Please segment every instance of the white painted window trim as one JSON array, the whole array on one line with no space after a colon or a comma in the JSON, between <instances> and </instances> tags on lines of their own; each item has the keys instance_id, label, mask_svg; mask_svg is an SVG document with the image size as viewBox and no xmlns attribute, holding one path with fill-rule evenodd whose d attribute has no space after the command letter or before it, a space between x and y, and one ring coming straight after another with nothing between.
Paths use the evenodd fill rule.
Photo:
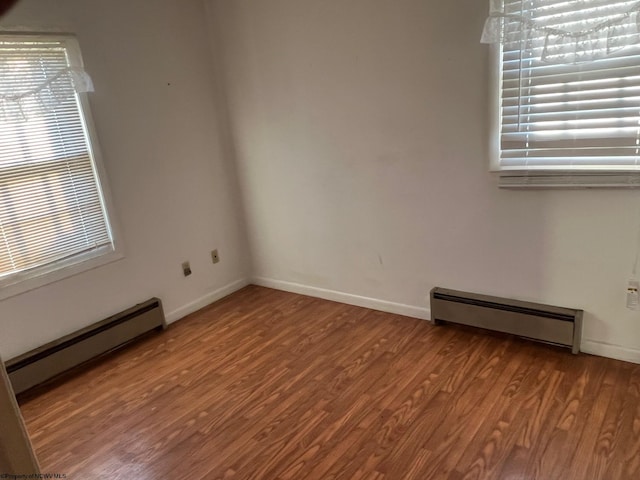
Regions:
<instances>
[{"instance_id":1,"label":"white painted window trim","mask_svg":"<svg viewBox=\"0 0 640 480\"><path fill-rule=\"evenodd\" d=\"M488 151L490 163L489 170L496 179L499 188L510 189L571 189L616 188L633 189L640 188L640 172L632 171L599 170L589 171L565 171L523 170L503 169L500 164L501 152L500 148L502 124L501 106L502 102L502 55L503 51L501 42L490 44L489 85L488 99L489 103L489 134Z\"/></svg>"},{"instance_id":2,"label":"white painted window trim","mask_svg":"<svg viewBox=\"0 0 640 480\"><path fill-rule=\"evenodd\" d=\"M116 218L114 205L95 126L91 112L87 93L76 93L80 106L80 113L86 129L89 150L93 160L97 182L97 187L101 194L107 222L107 226L110 230L113 248L104 248L78 255L25 271L10 275L0 281L0 301L85 272L124 258L124 252L119 224ZM53 32L49 33L38 33L26 32L21 29L14 34L20 36L27 35L37 39L64 38L67 48L73 52L72 56L83 62L79 44L74 34ZM0 30L0 35L14 33L6 30Z\"/></svg>"}]
</instances>

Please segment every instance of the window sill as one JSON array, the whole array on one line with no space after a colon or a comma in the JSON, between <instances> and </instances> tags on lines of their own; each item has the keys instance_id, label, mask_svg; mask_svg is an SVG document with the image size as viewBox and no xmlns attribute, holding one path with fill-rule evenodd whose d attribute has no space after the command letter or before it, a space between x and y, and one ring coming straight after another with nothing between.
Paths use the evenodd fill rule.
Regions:
<instances>
[{"instance_id":1,"label":"window sill","mask_svg":"<svg viewBox=\"0 0 640 480\"><path fill-rule=\"evenodd\" d=\"M0 281L0 301L4 300L70 277L124 258L124 254L117 248L114 250L111 249L106 252L94 252L81 256L76 256L65 261L59 262L26 272L19 274L12 275Z\"/></svg>"},{"instance_id":2,"label":"window sill","mask_svg":"<svg viewBox=\"0 0 640 480\"><path fill-rule=\"evenodd\" d=\"M624 188L629 189L640 188L640 173L634 172L569 172L529 171L497 171L499 188L510 189L595 189Z\"/></svg>"}]
</instances>

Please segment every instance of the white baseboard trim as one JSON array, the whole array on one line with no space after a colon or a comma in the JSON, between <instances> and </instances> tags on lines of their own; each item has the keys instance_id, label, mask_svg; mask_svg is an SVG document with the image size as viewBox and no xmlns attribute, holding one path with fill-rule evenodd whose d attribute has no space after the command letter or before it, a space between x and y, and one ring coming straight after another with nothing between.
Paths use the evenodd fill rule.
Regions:
<instances>
[{"instance_id":1,"label":"white baseboard trim","mask_svg":"<svg viewBox=\"0 0 640 480\"><path fill-rule=\"evenodd\" d=\"M580 351L589 354L621 360L638 364L640 364L640 350L625 347L617 345L613 345L601 342L590 340L586 340L582 339Z\"/></svg>"},{"instance_id":2,"label":"white baseboard trim","mask_svg":"<svg viewBox=\"0 0 640 480\"><path fill-rule=\"evenodd\" d=\"M295 283L260 277L253 277L250 282L256 285L299 294L306 295L347 304L415 318L426 320L430 320L431 317L429 308L420 307L376 299L374 298L361 296Z\"/></svg>"},{"instance_id":3,"label":"white baseboard trim","mask_svg":"<svg viewBox=\"0 0 640 480\"><path fill-rule=\"evenodd\" d=\"M250 279L240 279L226 285L166 314L166 320L169 325L194 312L250 284L256 285L348 304L425 320L431 320L430 309L367 297L290 282L261 277L254 277ZM580 352L640 364L640 350L605 343L591 340L582 339Z\"/></svg>"},{"instance_id":4,"label":"white baseboard trim","mask_svg":"<svg viewBox=\"0 0 640 480\"><path fill-rule=\"evenodd\" d=\"M240 279L213 291L177 309L165 314L165 317L167 324L173 323L198 310L207 306L216 301L221 299L250 284L249 279Z\"/></svg>"}]
</instances>

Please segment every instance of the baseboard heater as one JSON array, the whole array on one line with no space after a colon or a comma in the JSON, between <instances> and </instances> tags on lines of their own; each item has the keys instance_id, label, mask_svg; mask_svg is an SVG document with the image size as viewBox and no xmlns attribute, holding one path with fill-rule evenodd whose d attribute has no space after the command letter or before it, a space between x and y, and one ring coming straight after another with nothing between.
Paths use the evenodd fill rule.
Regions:
<instances>
[{"instance_id":1,"label":"baseboard heater","mask_svg":"<svg viewBox=\"0 0 640 480\"><path fill-rule=\"evenodd\" d=\"M433 323L437 325L444 322L450 322L502 332L571 348L574 355L579 352L582 328L583 310L559 307L464 292L437 287L431 290L431 314Z\"/></svg>"},{"instance_id":2,"label":"baseboard heater","mask_svg":"<svg viewBox=\"0 0 640 480\"><path fill-rule=\"evenodd\" d=\"M45 382L81 364L115 349L121 347L144 334L153 330L161 330L167 327L161 301L155 297L120 313L12 359L8 360L5 365L15 393L20 393Z\"/></svg>"}]
</instances>

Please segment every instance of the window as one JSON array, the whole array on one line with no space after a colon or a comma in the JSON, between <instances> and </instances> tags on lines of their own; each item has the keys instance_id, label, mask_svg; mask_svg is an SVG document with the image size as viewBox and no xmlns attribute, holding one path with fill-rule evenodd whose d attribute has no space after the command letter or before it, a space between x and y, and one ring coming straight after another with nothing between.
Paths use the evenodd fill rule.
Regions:
<instances>
[{"instance_id":1,"label":"window","mask_svg":"<svg viewBox=\"0 0 640 480\"><path fill-rule=\"evenodd\" d=\"M114 259L115 249L114 237L107 212L104 191L105 186L98 163L96 141L92 133L85 95L77 92L88 79L83 73L80 54L75 40L72 36L0 35L0 277L1 297L9 296Z\"/></svg>"},{"instance_id":2,"label":"window","mask_svg":"<svg viewBox=\"0 0 640 480\"><path fill-rule=\"evenodd\" d=\"M532 185L549 186L581 185L586 186L629 186L640 182L640 47L638 37L640 2L621 0L505 0L491 20L500 22L500 40L498 50L498 100L496 104L494 169L502 172L501 185L506 186Z\"/></svg>"}]
</instances>

